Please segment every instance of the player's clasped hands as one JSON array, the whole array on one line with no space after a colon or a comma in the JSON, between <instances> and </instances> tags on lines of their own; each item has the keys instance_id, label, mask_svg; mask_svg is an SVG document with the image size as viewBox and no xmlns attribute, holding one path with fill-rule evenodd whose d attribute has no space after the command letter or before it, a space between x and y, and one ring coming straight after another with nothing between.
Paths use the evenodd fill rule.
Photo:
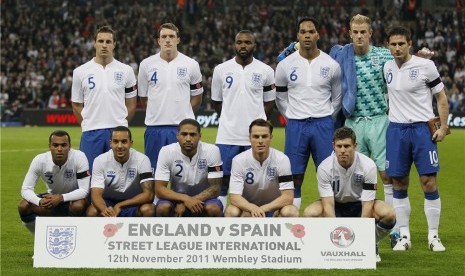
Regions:
<instances>
[{"instance_id":1,"label":"player's clasped hands","mask_svg":"<svg viewBox=\"0 0 465 276\"><path fill-rule=\"evenodd\" d=\"M119 214L120 210L120 208L115 205L114 207L108 207L103 210L101 214L105 217L115 217Z\"/></svg>"},{"instance_id":2,"label":"player's clasped hands","mask_svg":"<svg viewBox=\"0 0 465 276\"><path fill-rule=\"evenodd\" d=\"M266 217L266 214L264 210L260 207L254 204L251 204L251 207L250 212L252 217Z\"/></svg>"},{"instance_id":3,"label":"player's clasped hands","mask_svg":"<svg viewBox=\"0 0 465 276\"><path fill-rule=\"evenodd\" d=\"M60 204L63 201L62 196L63 195L46 194L48 195L44 195L42 199L41 199L39 203L41 207L48 208L54 208Z\"/></svg>"},{"instance_id":4,"label":"player's clasped hands","mask_svg":"<svg viewBox=\"0 0 465 276\"><path fill-rule=\"evenodd\" d=\"M185 207L191 211L193 213L200 213L202 212L204 207L204 203L200 200L192 197L187 196L184 202Z\"/></svg>"}]
</instances>

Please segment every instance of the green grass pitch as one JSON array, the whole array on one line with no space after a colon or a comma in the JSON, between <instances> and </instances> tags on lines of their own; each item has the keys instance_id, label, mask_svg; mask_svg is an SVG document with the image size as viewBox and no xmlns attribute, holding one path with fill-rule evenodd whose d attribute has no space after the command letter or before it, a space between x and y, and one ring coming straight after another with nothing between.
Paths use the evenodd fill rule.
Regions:
<instances>
[{"instance_id":1,"label":"green grass pitch","mask_svg":"<svg viewBox=\"0 0 465 276\"><path fill-rule=\"evenodd\" d=\"M396 253L391 250L387 239L381 242L380 251L382 259L376 270L243 270L236 269L170 270L96 269L36 269L32 268L33 237L21 224L17 211L17 204L20 199L20 190L24 176L34 156L48 149L48 136L54 129L46 127L34 128L1 128L1 137L1 269L0 274L5 275L160 275L278 275L328 275L326 274L347 276L354 275L463 275L465 268L465 222L464 215L465 153L465 130L452 130L452 135L448 136L445 142L439 143L439 152L441 167L438 179L442 206L442 214L440 228L440 236L447 249L444 253L431 253L427 247L427 227L423 209L423 194L420 188L416 171L412 167L409 195L412 207L411 222L412 243L413 247L410 251ZM313 162L309 162L303 190L303 207L318 198ZM144 127L132 128L135 149L143 152L143 139ZM284 144L284 129L274 129L273 147L283 150ZM73 148L79 148L80 128L64 128L71 133ZM214 142L217 129L202 129L202 139L206 142ZM379 185L378 198L383 198L382 185ZM44 185L40 183L38 192L44 190Z\"/></svg>"}]
</instances>

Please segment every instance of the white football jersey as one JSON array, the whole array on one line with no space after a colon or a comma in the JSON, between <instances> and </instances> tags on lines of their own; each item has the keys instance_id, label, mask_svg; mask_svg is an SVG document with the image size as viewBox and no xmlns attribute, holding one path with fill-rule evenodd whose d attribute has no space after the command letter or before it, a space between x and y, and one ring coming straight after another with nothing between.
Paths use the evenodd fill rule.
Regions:
<instances>
[{"instance_id":1,"label":"white football jersey","mask_svg":"<svg viewBox=\"0 0 465 276\"><path fill-rule=\"evenodd\" d=\"M342 100L341 79L341 69L338 63L321 50L319 55L310 62L296 51L278 64L276 70L276 75L277 101L282 101L288 104L284 115L290 119L294 119L319 118L329 116L340 109Z\"/></svg>"},{"instance_id":2,"label":"white football jersey","mask_svg":"<svg viewBox=\"0 0 465 276\"><path fill-rule=\"evenodd\" d=\"M91 184L91 188L100 188L104 189L103 198L115 201L121 201L129 199L141 193L142 193L142 183L148 181L154 180L151 165L148 157L132 148L130 150L130 157L128 161L122 165L122 164L115 160L113 151L111 149L105 153L101 154L95 159L92 172Z\"/></svg>"},{"instance_id":3,"label":"white football jersey","mask_svg":"<svg viewBox=\"0 0 465 276\"><path fill-rule=\"evenodd\" d=\"M274 72L271 67L254 58L251 64L244 67L236 62L235 57L215 67L212 78L211 99L215 101L222 101L222 107L216 141L217 144L240 145L250 145L248 128L250 123L254 120L260 118L267 120L264 108L264 102L274 101L276 96L274 80Z\"/></svg>"},{"instance_id":4,"label":"white football jersey","mask_svg":"<svg viewBox=\"0 0 465 276\"><path fill-rule=\"evenodd\" d=\"M199 141L197 152L191 159L182 153L179 143L175 143L162 147L160 151L155 174L155 180L168 181L172 190L178 193L186 194L190 196L194 196L200 193L209 187L208 179L215 178L219 178L223 177L223 172L221 168L222 162L220 152L217 146Z\"/></svg>"},{"instance_id":5,"label":"white football jersey","mask_svg":"<svg viewBox=\"0 0 465 276\"><path fill-rule=\"evenodd\" d=\"M325 159L317 168L318 189L321 197L330 197L334 196L335 202L344 203L362 201L370 201L375 199L377 184L377 167L373 160L359 152L355 152L354 163L347 170L340 165L334 152L330 156Z\"/></svg>"},{"instance_id":6,"label":"white football jersey","mask_svg":"<svg viewBox=\"0 0 465 276\"><path fill-rule=\"evenodd\" d=\"M288 157L283 153L275 149L270 148L269 156L262 164L253 157L252 152L252 148L233 157L232 164L229 193L241 195L249 202L259 206L269 203L281 195L281 190L285 190L294 189L294 185L292 179L291 165Z\"/></svg>"},{"instance_id":7,"label":"white football jersey","mask_svg":"<svg viewBox=\"0 0 465 276\"><path fill-rule=\"evenodd\" d=\"M120 62L115 59L104 67L92 60L80 66L73 71L73 80L71 101L78 103L85 103L81 114L83 119L81 126L83 131L87 131L99 129L113 128L117 126L128 126L127 120L128 112L125 103L126 98L132 98L137 96L137 91L136 78L133 70L130 66Z\"/></svg>"},{"instance_id":8,"label":"white football jersey","mask_svg":"<svg viewBox=\"0 0 465 276\"><path fill-rule=\"evenodd\" d=\"M138 81L138 89L140 97L148 97L145 121L146 126L167 125L178 125L181 120L188 118L195 119L190 101L191 96L195 96L203 93L202 80L202 76L198 62L182 53L178 52L177 57L170 62L165 61L160 57L160 53L150 56L142 61L139 68Z\"/></svg>"},{"instance_id":9,"label":"white football jersey","mask_svg":"<svg viewBox=\"0 0 465 276\"><path fill-rule=\"evenodd\" d=\"M47 187L47 192L53 194L62 194L65 202L86 198L89 192L89 183L90 179L88 162L84 153L78 150L70 149L68 159L65 164L60 167L53 162L52 155L50 151L37 155L31 163L22 185L21 195L28 202L38 205L41 199L36 194L34 189L40 177Z\"/></svg>"},{"instance_id":10,"label":"white football jersey","mask_svg":"<svg viewBox=\"0 0 465 276\"><path fill-rule=\"evenodd\" d=\"M413 56L399 68L394 60L387 62L384 67L384 76L388 87L389 107L389 121L397 123L406 123L425 122L434 117L433 106L432 108L433 95L439 93L444 89L444 85L441 80L439 73L433 61L415 56Z\"/></svg>"}]
</instances>

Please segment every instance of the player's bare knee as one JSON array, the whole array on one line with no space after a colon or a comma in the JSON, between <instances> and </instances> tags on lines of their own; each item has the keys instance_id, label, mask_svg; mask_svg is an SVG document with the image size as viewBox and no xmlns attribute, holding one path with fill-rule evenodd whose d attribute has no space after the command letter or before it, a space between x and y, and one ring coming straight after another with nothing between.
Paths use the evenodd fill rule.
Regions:
<instances>
[{"instance_id":1,"label":"player's bare knee","mask_svg":"<svg viewBox=\"0 0 465 276\"><path fill-rule=\"evenodd\" d=\"M171 204L167 203L162 203L157 206L156 207L156 216L159 217L168 217L172 215L173 208L172 208Z\"/></svg>"},{"instance_id":2,"label":"player's bare knee","mask_svg":"<svg viewBox=\"0 0 465 276\"><path fill-rule=\"evenodd\" d=\"M281 208L280 212L280 216L283 217L298 217L299 215L299 210L293 205L288 205Z\"/></svg>"},{"instance_id":3,"label":"player's bare knee","mask_svg":"<svg viewBox=\"0 0 465 276\"><path fill-rule=\"evenodd\" d=\"M18 211L20 215L25 215L31 213L31 204L25 200L23 199L19 202L18 207Z\"/></svg>"},{"instance_id":4,"label":"player's bare knee","mask_svg":"<svg viewBox=\"0 0 465 276\"><path fill-rule=\"evenodd\" d=\"M83 199L75 201L69 203L69 211L72 215L77 216L82 216L86 214L87 209L88 205L87 200Z\"/></svg>"},{"instance_id":5,"label":"player's bare knee","mask_svg":"<svg viewBox=\"0 0 465 276\"><path fill-rule=\"evenodd\" d=\"M231 205L228 205L226 209L224 215L226 217L237 217L241 216L241 210L235 206Z\"/></svg>"},{"instance_id":6,"label":"player's bare knee","mask_svg":"<svg viewBox=\"0 0 465 276\"><path fill-rule=\"evenodd\" d=\"M436 177L434 176L421 176L420 178L420 182L422 186L423 191L426 192L434 192L437 190L437 186Z\"/></svg>"},{"instance_id":7,"label":"player's bare knee","mask_svg":"<svg viewBox=\"0 0 465 276\"><path fill-rule=\"evenodd\" d=\"M95 217L99 216L99 212L98 211L93 205L89 205L88 209L87 207L86 216L89 217Z\"/></svg>"},{"instance_id":8,"label":"player's bare knee","mask_svg":"<svg viewBox=\"0 0 465 276\"><path fill-rule=\"evenodd\" d=\"M311 204L305 208L303 213L303 217L321 217L323 212L320 202L319 203L318 201Z\"/></svg>"},{"instance_id":9,"label":"player's bare knee","mask_svg":"<svg viewBox=\"0 0 465 276\"><path fill-rule=\"evenodd\" d=\"M139 207L139 210L140 216L145 217L154 217L156 213L155 209L155 205L151 203L149 204L144 204Z\"/></svg>"},{"instance_id":10,"label":"player's bare knee","mask_svg":"<svg viewBox=\"0 0 465 276\"><path fill-rule=\"evenodd\" d=\"M375 218L380 220L381 221L385 224L391 225L395 223L396 219L395 210L390 206L386 204L384 204L382 209L379 211L375 210Z\"/></svg>"},{"instance_id":11,"label":"player's bare knee","mask_svg":"<svg viewBox=\"0 0 465 276\"><path fill-rule=\"evenodd\" d=\"M211 217L218 217L222 216L222 212L221 208L217 204L211 203L212 204L207 204L205 207L205 212L206 216Z\"/></svg>"}]
</instances>

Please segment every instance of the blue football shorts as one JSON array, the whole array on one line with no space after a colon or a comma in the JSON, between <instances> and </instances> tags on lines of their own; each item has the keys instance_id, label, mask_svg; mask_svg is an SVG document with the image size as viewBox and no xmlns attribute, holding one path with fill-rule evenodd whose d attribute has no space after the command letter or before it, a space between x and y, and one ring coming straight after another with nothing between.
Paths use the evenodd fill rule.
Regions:
<instances>
[{"instance_id":1,"label":"blue football shorts","mask_svg":"<svg viewBox=\"0 0 465 276\"><path fill-rule=\"evenodd\" d=\"M120 215L119 213L118 217L137 217L137 211L139 207L140 206L129 206L131 207L127 207L121 208ZM105 199L105 202L108 207L112 207L116 205L119 202L113 200Z\"/></svg>"},{"instance_id":2,"label":"blue football shorts","mask_svg":"<svg viewBox=\"0 0 465 276\"><path fill-rule=\"evenodd\" d=\"M290 159L292 174L297 175L305 173L310 155L311 154L313 160L316 168L326 158L333 152L332 140L334 132L334 123L331 116L321 118L311 118L299 120L289 119L285 131L286 135L285 144L285 153Z\"/></svg>"},{"instance_id":3,"label":"blue football shorts","mask_svg":"<svg viewBox=\"0 0 465 276\"><path fill-rule=\"evenodd\" d=\"M144 136L144 149L145 153L149 158L153 169L156 169L157 159L158 161L158 156L160 151L163 146L171 144L177 142L176 133L177 135L177 126L147 126Z\"/></svg>"},{"instance_id":4,"label":"blue football shorts","mask_svg":"<svg viewBox=\"0 0 465 276\"><path fill-rule=\"evenodd\" d=\"M80 142L80 150L85 153L89 163L90 170L92 170L92 167L94 159L101 154L106 152L110 150L110 143L112 132L112 128L102 129L87 131L83 132Z\"/></svg>"},{"instance_id":5,"label":"blue football shorts","mask_svg":"<svg viewBox=\"0 0 465 276\"><path fill-rule=\"evenodd\" d=\"M394 177L401 177L408 176L410 172L412 162L414 163L419 174L420 175L436 174L440 169L439 164L437 144L432 141L432 137L426 122L421 122L408 124L396 123L391 122L388 127L386 138L386 171L389 176Z\"/></svg>"}]
</instances>

